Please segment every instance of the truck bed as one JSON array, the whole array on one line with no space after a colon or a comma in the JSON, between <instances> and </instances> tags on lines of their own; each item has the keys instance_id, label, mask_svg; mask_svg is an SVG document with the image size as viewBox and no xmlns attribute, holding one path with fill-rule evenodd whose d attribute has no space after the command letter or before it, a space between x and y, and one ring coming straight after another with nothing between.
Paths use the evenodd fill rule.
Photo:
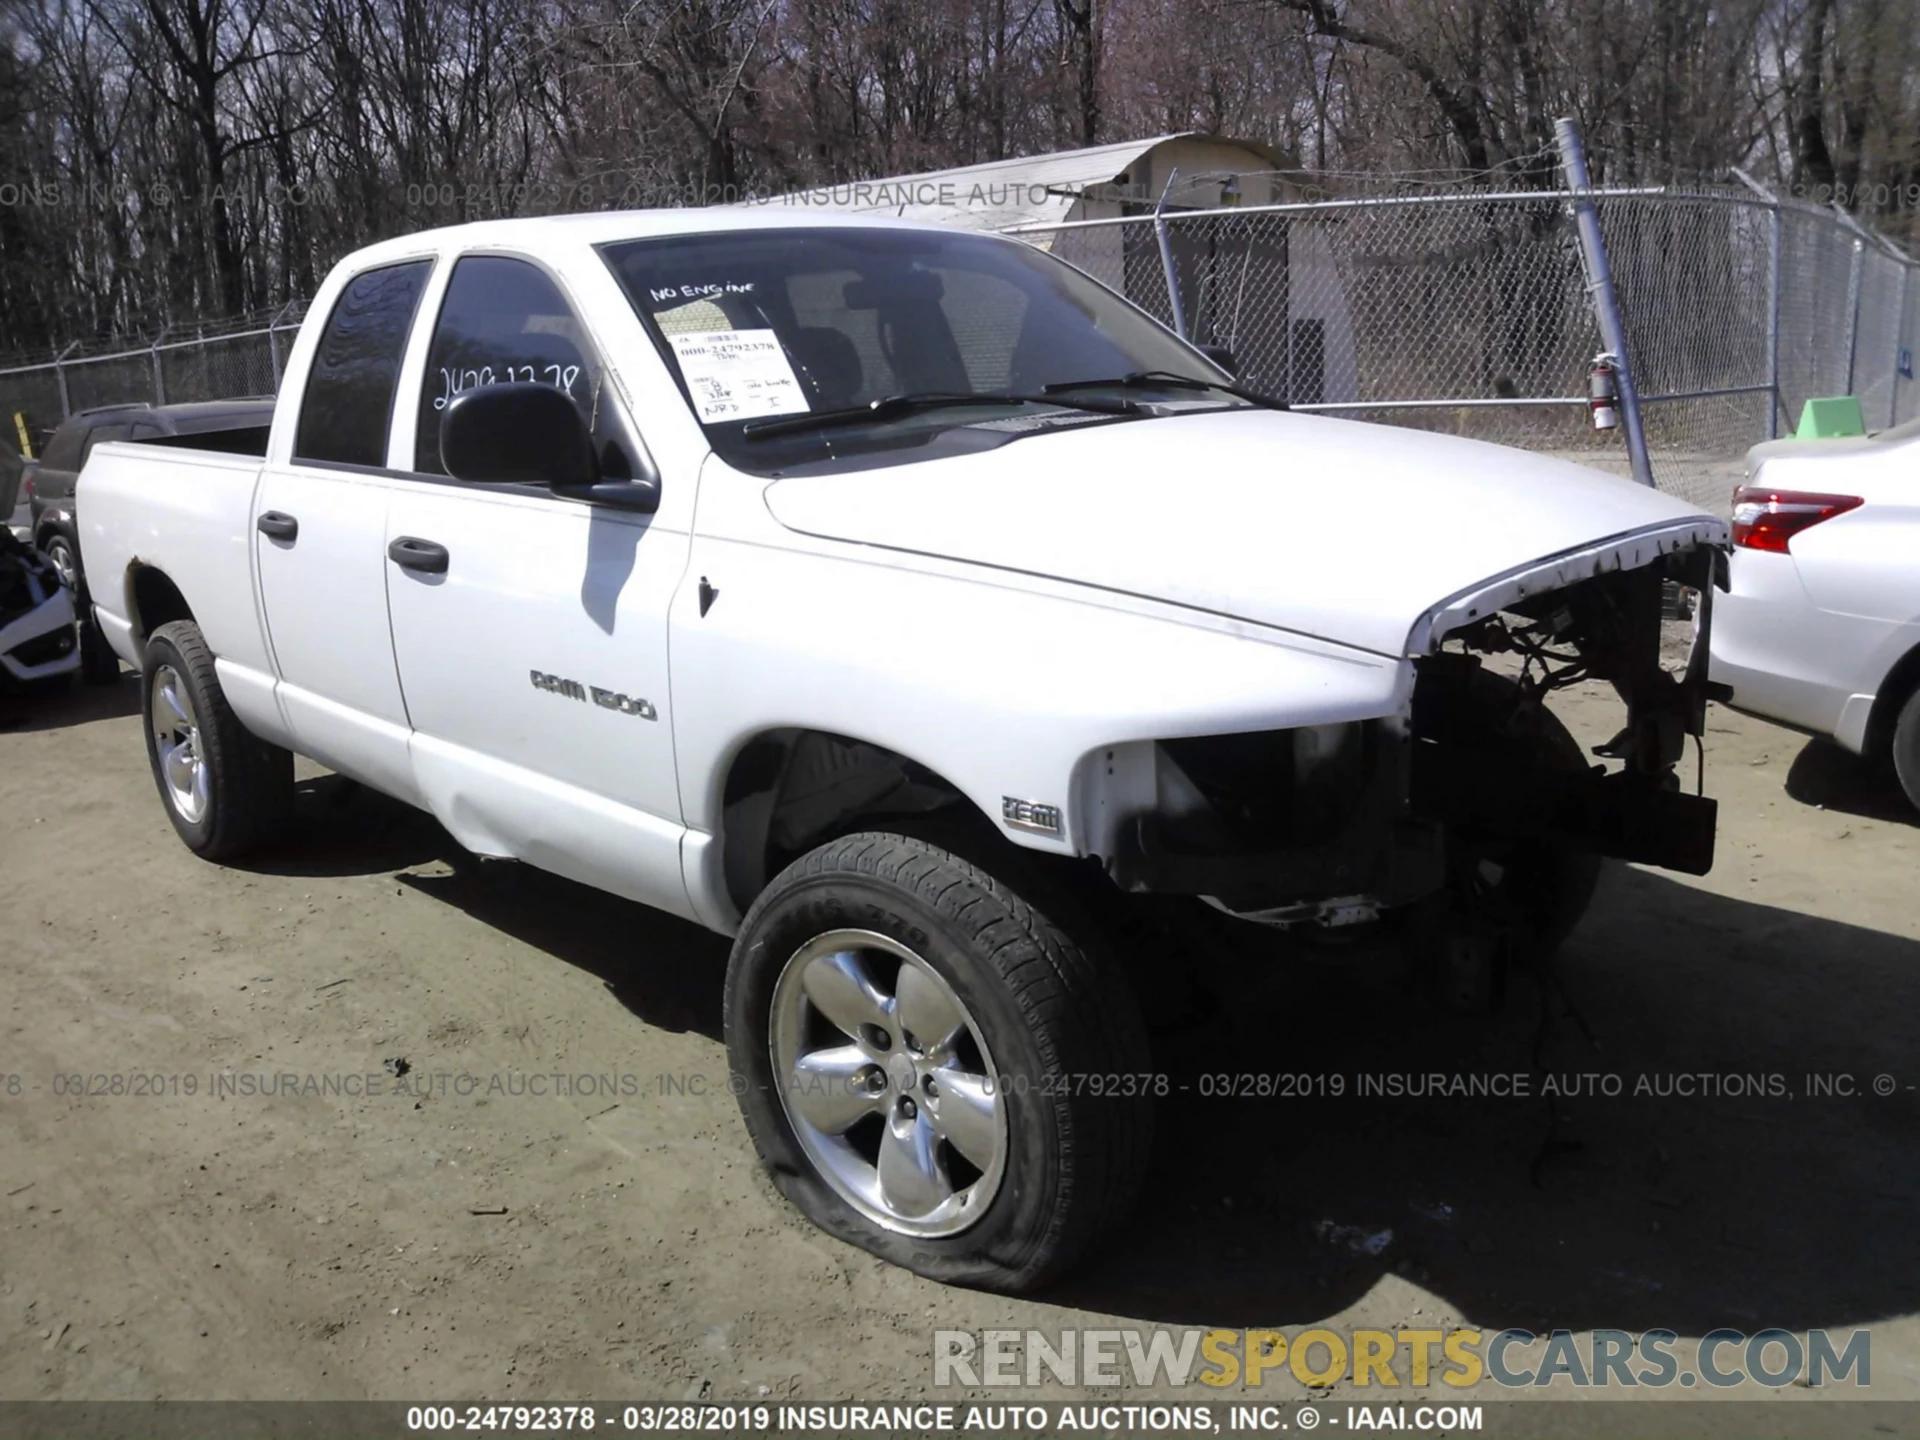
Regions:
<instances>
[{"instance_id":1,"label":"truck bed","mask_svg":"<svg viewBox=\"0 0 1920 1440\"><path fill-rule=\"evenodd\" d=\"M265 459L271 424L262 423L176 435L153 436L126 443L244 456Z\"/></svg>"},{"instance_id":2,"label":"truck bed","mask_svg":"<svg viewBox=\"0 0 1920 1440\"><path fill-rule=\"evenodd\" d=\"M137 667L141 659L134 636L137 604L134 574L147 565L173 577L192 576L198 588L193 607L211 649L224 661L269 676L272 672L253 589L251 512L267 433L261 426L139 442L112 442L96 446L79 480L76 513L93 599L103 635L121 657ZM236 548L246 560L236 564Z\"/></svg>"}]
</instances>

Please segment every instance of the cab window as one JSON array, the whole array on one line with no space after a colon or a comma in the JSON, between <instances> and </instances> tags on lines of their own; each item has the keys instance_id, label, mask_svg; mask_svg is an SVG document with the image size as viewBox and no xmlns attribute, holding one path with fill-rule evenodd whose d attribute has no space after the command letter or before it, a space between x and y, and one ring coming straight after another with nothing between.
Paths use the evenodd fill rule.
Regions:
<instances>
[{"instance_id":1,"label":"cab window","mask_svg":"<svg viewBox=\"0 0 1920 1440\"><path fill-rule=\"evenodd\" d=\"M447 407L464 392L489 384L534 383L560 389L574 401L593 436L605 477L635 479L636 448L605 389L602 366L585 329L553 280L537 265L512 257L476 255L462 258L454 268L430 344L418 405L414 469L425 474L446 474L440 451L440 424Z\"/></svg>"},{"instance_id":2,"label":"cab window","mask_svg":"<svg viewBox=\"0 0 1920 1440\"><path fill-rule=\"evenodd\" d=\"M60 426L45 447L41 457L41 468L47 471L78 471L81 461L81 446L88 429L84 422L68 421Z\"/></svg>"},{"instance_id":3,"label":"cab window","mask_svg":"<svg viewBox=\"0 0 1920 1440\"><path fill-rule=\"evenodd\" d=\"M422 260L374 269L353 277L337 299L318 346L306 384L295 441L294 461L383 467L402 353L432 261Z\"/></svg>"}]
</instances>

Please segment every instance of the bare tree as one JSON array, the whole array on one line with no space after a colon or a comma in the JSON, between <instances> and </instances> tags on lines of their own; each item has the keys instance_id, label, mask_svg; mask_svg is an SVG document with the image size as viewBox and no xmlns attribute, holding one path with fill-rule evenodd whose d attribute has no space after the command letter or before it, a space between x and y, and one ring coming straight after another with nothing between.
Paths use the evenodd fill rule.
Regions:
<instances>
[{"instance_id":1,"label":"bare tree","mask_svg":"<svg viewBox=\"0 0 1920 1440\"><path fill-rule=\"evenodd\" d=\"M493 214L709 201L1177 130L1201 130L1268 142L1326 172L1494 173L1503 183L1548 183L1554 118L1580 117L1599 179L1716 180L1736 163L1870 210L1920 185L1920 33L1907 0L542 0L0 0L0 182L23 202L0 208L0 351L44 346L96 331L144 332L307 296L333 258L374 237Z\"/></svg>"}]
</instances>

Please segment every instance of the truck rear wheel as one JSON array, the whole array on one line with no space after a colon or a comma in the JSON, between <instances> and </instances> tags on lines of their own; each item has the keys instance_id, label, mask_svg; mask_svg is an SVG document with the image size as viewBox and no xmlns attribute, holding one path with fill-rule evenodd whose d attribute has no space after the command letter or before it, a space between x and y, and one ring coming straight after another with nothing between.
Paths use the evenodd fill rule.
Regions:
<instances>
[{"instance_id":1,"label":"truck rear wheel","mask_svg":"<svg viewBox=\"0 0 1920 1440\"><path fill-rule=\"evenodd\" d=\"M1144 1027L1125 975L1091 935L1075 938L1001 881L948 851L898 834L868 832L837 839L803 856L773 881L750 909L732 951L724 1001L729 1059L747 1128L778 1189L827 1232L930 1278L1006 1291L1029 1290L1060 1274L1121 1221L1144 1175L1154 1093Z\"/></svg>"},{"instance_id":2,"label":"truck rear wheel","mask_svg":"<svg viewBox=\"0 0 1920 1440\"><path fill-rule=\"evenodd\" d=\"M205 859L228 859L243 855L278 836L291 814L293 802L292 754L247 732L230 709L216 675L213 657L193 621L175 621L157 627L146 643L142 676L143 714L149 758L164 807L181 840Z\"/></svg>"}]
</instances>

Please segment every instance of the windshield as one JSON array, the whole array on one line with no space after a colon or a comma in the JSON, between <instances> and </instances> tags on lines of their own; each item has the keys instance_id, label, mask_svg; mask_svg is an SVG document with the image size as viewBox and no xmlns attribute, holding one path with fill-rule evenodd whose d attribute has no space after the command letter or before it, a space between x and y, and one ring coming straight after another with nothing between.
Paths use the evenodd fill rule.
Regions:
<instances>
[{"instance_id":1,"label":"windshield","mask_svg":"<svg viewBox=\"0 0 1920 1440\"><path fill-rule=\"evenodd\" d=\"M731 465L758 472L901 462L994 447L1035 432L1249 402L1202 386L1153 383L1151 372L1223 384L1227 377L1153 320L1074 268L1024 243L961 231L813 227L716 233L608 244L601 251L666 357L715 448Z\"/></svg>"}]
</instances>

